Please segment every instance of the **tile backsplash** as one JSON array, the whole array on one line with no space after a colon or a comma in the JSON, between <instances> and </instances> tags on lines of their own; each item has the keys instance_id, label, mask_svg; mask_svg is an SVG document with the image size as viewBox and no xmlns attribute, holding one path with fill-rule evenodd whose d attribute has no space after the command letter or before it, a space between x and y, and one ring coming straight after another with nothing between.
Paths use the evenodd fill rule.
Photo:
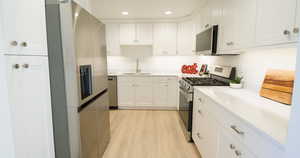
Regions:
<instances>
[{"instance_id":1,"label":"tile backsplash","mask_svg":"<svg viewBox=\"0 0 300 158\"><path fill-rule=\"evenodd\" d=\"M294 70L296 65L296 60L297 48L282 48L270 49L265 48L259 49L251 50L244 52L240 55L236 56L155 56L143 57L139 59L142 72L163 73L181 73L181 66L185 64L190 65L194 63L203 64L211 64L229 66L233 66L237 67L238 73L244 77L244 84L245 88L255 91L259 91L262 82L264 78L265 73L267 69L281 69ZM108 72L111 73L134 72L136 67L136 57L122 56L108 56Z\"/></svg>"}]
</instances>

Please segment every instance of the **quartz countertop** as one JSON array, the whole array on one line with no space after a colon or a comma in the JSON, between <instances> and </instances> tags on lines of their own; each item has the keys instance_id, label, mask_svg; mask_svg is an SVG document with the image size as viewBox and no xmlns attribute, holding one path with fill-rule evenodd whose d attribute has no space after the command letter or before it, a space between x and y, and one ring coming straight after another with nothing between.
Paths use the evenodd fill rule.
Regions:
<instances>
[{"instance_id":1,"label":"quartz countertop","mask_svg":"<svg viewBox=\"0 0 300 158\"><path fill-rule=\"evenodd\" d=\"M207 76L201 76L194 74L190 74L174 73L146 73L136 74L120 73L109 73L108 76L143 76L158 77L162 76L163 77L209 77Z\"/></svg>"},{"instance_id":2,"label":"quartz countertop","mask_svg":"<svg viewBox=\"0 0 300 158\"><path fill-rule=\"evenodd\" d=\"M290 115L291 107L287 105L281 104L265 98L259 96L259 94L248 90L242 89L234 89L227 87L196 87L195 90L202 92L213 100L219 105L224 107L227 110L244 121L250 126L258 130L273 140L280 145L284 147L286 142L288 130L288 123Z\"/></svg>"}]
</instances>

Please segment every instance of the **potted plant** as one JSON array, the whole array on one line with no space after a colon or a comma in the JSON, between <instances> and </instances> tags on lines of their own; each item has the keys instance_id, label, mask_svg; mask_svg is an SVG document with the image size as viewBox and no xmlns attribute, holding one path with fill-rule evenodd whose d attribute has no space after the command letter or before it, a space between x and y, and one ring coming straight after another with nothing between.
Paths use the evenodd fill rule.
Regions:
<instances>
[{"instance_id":1,"label":"potted plant","mask_svg":"<svg viewBox=\"0 0 300 158\"><path fill-rule=\"evenodd\" d=\"M230 81L230 86L231 88L240 89L243 87L242 81L243 77L241 77L237 76L236 78Z\"/></svg>"}]
</instances>

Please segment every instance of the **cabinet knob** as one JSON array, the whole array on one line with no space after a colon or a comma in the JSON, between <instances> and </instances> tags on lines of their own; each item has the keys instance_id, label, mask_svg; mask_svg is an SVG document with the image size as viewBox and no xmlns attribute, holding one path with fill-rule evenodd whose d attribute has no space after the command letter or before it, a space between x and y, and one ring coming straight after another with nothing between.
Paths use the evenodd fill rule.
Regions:
<instances>
[{"instance_id":1,"label":"cabinet knob","mask_svg":"<svg viewBox=\"0 0 300 158\"><path fill-rule=\"evenodd\" d=\"M230 149L235 150L237 148L232 144L230 144Z\"/></svg>"},{"instance_id":2,"label":"cabinet knob","mask_svg":"<svg viewBox=\"0 0 300 158\"><path fill-rule=\"evenodd\" d=\"M198 110L198 113L202 115L202 111L200 110Z\"/></svg>"},{"instance_id":3,"label":"cabinet knob","mask_svg":"<svg viewBox=\"0 0 300 158\"><path fill-rule=\"evenodd\" d=\"M240 157L242 155L241 151L237 150L235 150L235 153L237 157Z\"/></svg>"},{"instance_id":4,"label":"cabinet knob","mask_svg":"<svg viewBox=\"0 0 300 158\"><path fill-rule=\"evenodd\" d=\"M15 69L19 69L20 67L20 65L18 64L14 64L13 67Z\"/></svg>"},{"instance_id":5,"label":"cabinet knob","mask_svg":"<svg viewBox=\"0 0 300 158\"><path fill-rule=\"evenodd\" d=\"M27 42L22 42L21 45L23 47L27 47L28 46Z\"/></svg>"},{"instance_id":6,"label":"cabinet knob","mask_svg":"<svg viewBox=\"0 0 300 158\"><path fill-rule=\"evenodd\" d=\"M299 32L299 28L297 27L293 29L293 32L296 34L300 33Z\"/></svg>"},{"instance_id":7,"label":"cabinet knob","mask_svg":"<svg viewBox=\"0 0 300 158\"><path fill-rule=\"evenodd\" d=\"M200 140L201 138L201 137L200 133L197 133L197 136Z\"/></svg>"},{"instance_id":8,"label":"cabinet knob","mask_svg":"<svg viewBox=\"0 0 300 158\"><path fill-rule=\"evenodd\" d=\"M18 42L17 41L13 41L9 44L12 46L17 46L18 44Z\"/></svg>"},{"instance_id":9,"label":"cabinet knob","mask_svg":"<svg viewBox=\"0 0 300 158\"><path fill-rule=\"evenodd\" d=\"M29 68L29 64L23 64L22 67L26 69Z\"/></svg>"},{"instance_id":10,"label":"cabinet knob","mask_svg":"<svg viewBox=\"0 0 300 158\"><path fill-rule=\"evenodd\" d=\"M288 30L284 30L283 34L286 35L290 35L290 31Z\"/></svg>"},{"instance_id":11,"label":"cabinet knob","mask_svg":"<svg viewBox=\"0 0 300 158\"><path fill-rule=\"evenodd\" d=\"M200 98L197 99L201 102L202 102L202 99Z\"/></svg>"}]
</instances>

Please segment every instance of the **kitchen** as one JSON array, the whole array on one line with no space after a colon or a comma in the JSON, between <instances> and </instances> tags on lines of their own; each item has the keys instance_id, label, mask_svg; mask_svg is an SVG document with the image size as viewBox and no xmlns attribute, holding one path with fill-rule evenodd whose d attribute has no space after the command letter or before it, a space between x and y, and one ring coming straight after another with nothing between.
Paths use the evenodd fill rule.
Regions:
<instances>
[{"instance_id":1,"label":"kitchen","mask_svg":"<svg viewBox=\"0 0 300 158\"><path fill-rule=\"evenodd\" d=\"M0 119L4 129L1 133L1 157L45 157L54 158L81 157L85 158L100 157L173 157L232 158L238 157L253 158L290 158L297 157L298 129L298 106L292 106L298 103L297 72L297 58L299 30L300 4L299 0L251 0L245 1L203 0L125 1L91 0L59 1L51 0L41 1L33 0L23 3L19 0L0 0L0 64L1 80L1 104L3 108ZM111 109L108 113L108 99ZM95 114L93 109L100 113Z\"/></svg>"}]
</instances>

